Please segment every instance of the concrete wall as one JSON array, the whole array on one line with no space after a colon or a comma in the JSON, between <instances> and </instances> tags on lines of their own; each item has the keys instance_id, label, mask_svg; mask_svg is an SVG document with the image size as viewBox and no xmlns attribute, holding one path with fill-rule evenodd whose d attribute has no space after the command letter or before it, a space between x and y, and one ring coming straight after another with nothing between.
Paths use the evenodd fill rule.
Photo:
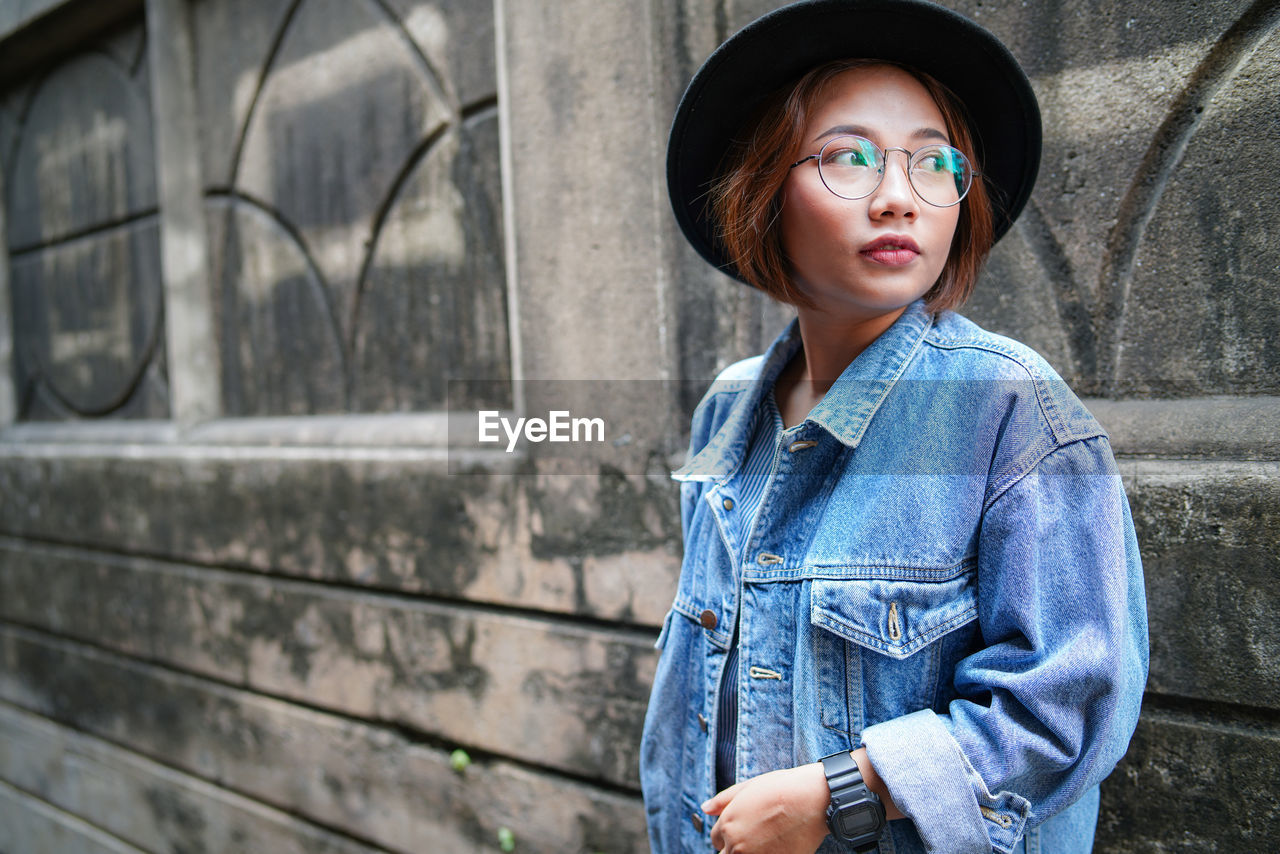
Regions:
<instances>
[{"instance_id":1,"label":"concrete wall","mask_svg":"<svg viewBox=\"0 0 1280 854\"><path fill-rule=\"evenodd\" d=\"M710 375L770 339L787 314L706 268L675 234L661 181L665 130L685 80L724 36L775 4L761 0L496 0L254 0L47 1L0 5L0 546L0 851L497 851L506 826L520 851L645 851L635 764L657 628L673 591L680 550L675 491L664 475L683 447L684 419ZM968 313L1039 348L1086 397L1114 436L1143 547L1151 609L1153 675L1130 755L1104 786L1098 851L1273 851L1280 836L1280 595L1280 375L1276 352L1280 174L1271 166L1280 136L1280 6L1273 2L955 2L1010 44L1033 78L1046 119L1045 163L1030 207L997 251ZM532 444L518 454L448 444L480 407L537 414L570 398L608 423L606 442L565 453ZM459 747L473 760L459 771L449 761Z\"/></svg>"}]
</instances>

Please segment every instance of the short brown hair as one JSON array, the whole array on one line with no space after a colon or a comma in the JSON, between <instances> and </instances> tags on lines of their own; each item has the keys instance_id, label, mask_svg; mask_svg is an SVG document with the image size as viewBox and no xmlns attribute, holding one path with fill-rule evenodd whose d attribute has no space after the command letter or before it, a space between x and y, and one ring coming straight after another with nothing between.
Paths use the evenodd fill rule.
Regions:
<instances>
[{"instance_id":1,"label":"short brown hair","mask_svg":"<svg viewBox=\"0 0 1280 854\"><path fill-rule=\"evenodd\" d=\"M871 65L897 65L880 60L856 59L827 63L809 71L789 89L783 89L766 100L748 127L747 135L732 147L711 193L710 212L720 244L744 280L782 302L810 306L810 302L793 284L779 233L780 193L792 163L799 158L808 118L826 84L844 71ZM924 296L926 306L932 313L961 306L972 292L978 274L995 240L991 203L964 110L958 99L933 77L908 67L898 66L921 82L942 113L952 145L969 155L977 170L973 183L962 204L950 252L939 279Z\"/></svg>"}]
</instances>

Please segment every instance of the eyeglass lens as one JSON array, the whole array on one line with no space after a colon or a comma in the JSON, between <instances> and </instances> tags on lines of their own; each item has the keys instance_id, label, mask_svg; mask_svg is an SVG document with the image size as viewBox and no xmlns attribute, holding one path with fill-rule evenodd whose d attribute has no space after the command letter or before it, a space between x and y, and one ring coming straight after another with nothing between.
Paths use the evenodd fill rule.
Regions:
<instances>
[{"instance_id":1,"label":"eyeglass lens","mask_svg":"<svg viewBox=\"0 0 1280 854\"><path fill-rule=\"evenodd\" d=\"M818 158L820 178L832 193L847 199L863 198L876 190L883 176L887 155L870 140L857 136L836 137L824 145ZM967 194L973 178L973 169L965 155L956 148L942 144L930 144L910 153L907 172L911 185L920 198L932 205L945 207L957 204Z\"/></svg>"}]
</instances>

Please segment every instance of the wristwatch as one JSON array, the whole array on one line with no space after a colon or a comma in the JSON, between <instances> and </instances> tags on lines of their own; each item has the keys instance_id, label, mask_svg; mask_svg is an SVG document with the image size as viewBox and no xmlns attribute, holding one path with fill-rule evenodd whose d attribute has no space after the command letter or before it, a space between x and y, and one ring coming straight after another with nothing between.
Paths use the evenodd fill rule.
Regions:
<instances>
[{"instance_id":1,"label":"wristwatch","mask_svg":"<svg viewBox=\"0 0 1280 854\"><path fill-rule=\"evenodd\" d=\"M830 791L830 803L826 812L828 826L833 837L838 841L851 845L858 854L866 854L876 849L880 835L886 824L885 809L878 796L865 785L858 767L848 749L825 757L821 760Z\"/></svg>"}]
</instances>

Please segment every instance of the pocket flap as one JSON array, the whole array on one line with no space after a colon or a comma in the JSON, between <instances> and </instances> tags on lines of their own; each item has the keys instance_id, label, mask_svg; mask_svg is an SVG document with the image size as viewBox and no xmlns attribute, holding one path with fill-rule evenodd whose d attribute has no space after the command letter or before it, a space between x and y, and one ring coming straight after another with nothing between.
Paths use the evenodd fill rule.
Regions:
<instances>
[{"instance_id":1,"label":"pocket flap","mask_svg":"<svg viewBox=\"0 0 1280 854\"><path fill-rule=\"evenodd\" d=\"M907 657L930 643L976 618L976 581L973 573L969 572L939 582L857 579L814 579L811 590L811 623L856 644L898 659Z\"/></svg>"}]
</instances>

